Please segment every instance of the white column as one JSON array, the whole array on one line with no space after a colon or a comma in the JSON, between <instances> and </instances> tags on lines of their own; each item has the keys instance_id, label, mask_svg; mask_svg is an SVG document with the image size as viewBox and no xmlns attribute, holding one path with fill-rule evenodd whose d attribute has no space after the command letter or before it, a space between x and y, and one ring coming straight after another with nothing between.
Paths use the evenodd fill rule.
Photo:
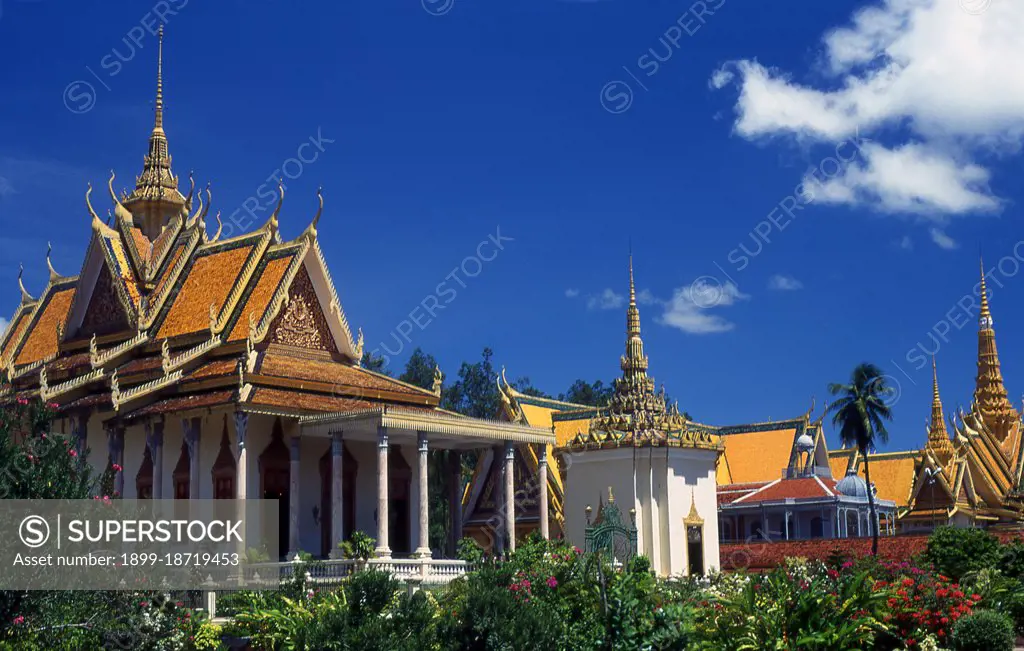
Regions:
<instances>
[{"instance_id":1,"label":"white column","mask_svg":"<svg viewBox=\"0 0 1024 651\"><path fill-rule=\"evenodd\" d=\"M388 464L389 444L387 430L381 426L378 430L378 443L377 466L378 483L377 532L377 545L375 552L377 557L389 558L391 554L389 543L389 506L388 502L389 482Z\"/></svg>"},{"instance_id":2,"label":"white column","mask_svg":"<svg viewBox=\"0 0 1024 651\"><path fill-rule=\"evenodd\" d=\"M299 545L300 475L301 471L300 466L301 440L300 436L292 436L290 443L290 468L289 509L289 560L299 551Z\"/></svg>"},{"instance_id":3,"label":"white column","mask_svg":"<svg viewBox=\"0 0 1024 651\"><path fill-rule=\"evenodd\" d=\"M236 412L234 416L236 435L236 444L235 448L236 464L236 478L235 485L236 499L241 500L247 499L247 455L246 442L247 434L248 414L244 412Z\"/></svg>"},{"instance_id":4,"label":"white column","mask_svg":"<svg viewBox=\"0 0 1024 651\"><path fill-rule=\"evenodd\" d=\"M164 422L161 420L154 422L145 422L146 440L146 444L150 452L153 468L153 474L152 499L163 499L163 454Z\"/></svg>"},{"instance_id":5,"label":"white column","mask_svg":"<svg viewBox=\"0 0 1024 651\"><path fill-rule=\"evenodd\" d=\"M344 460L343 435L341 431L332 432L331 451L332 476L331 495L332 508L331 515L331 558L341 558L342 554L339 545L343 542L344 532L343 470Z\"/></svg>"},{"instance_id":6,"label":"white column","mask_svg":"<svg viewBox=\"0 0 1024 651\"><path fill-rule=\"evenodd\" d=\"M189 499L200 499L200 449L201 427L201 418L182 419L183 433L189 456L189 480Z\"/></svg>"},{"instance_id":7,"label":"white column","mask_svg":"<svg viewBox=\"0 0 1024 651\"><path fill-rule=\"evenodd\" d=\"M506 441L505 446L504 475L505 483L505 528L508 538L508 544L507 548L510 553L515 551L515 513L514 490L514 467L515 449L512 441Z\"/></svg>"},{"instance_id":8,"label":"white column","mask_svg":"<svg viewBox=\"0 0 1024 651\"><path fill-rule=\"evenodd\" d=\"M538 456L538 462L539 500L539 524L541 537L546 540L549 539L549 515L548 492L548 444L541 444Z\"/></svg>"},{"instance_id":9,"label":"white column","mask_svg":"<svg viewBox=\"0 0 1024 651\"><path fill-rule=\"evenodd\" d=\"M451 474L450 481L451 490L450 501L452 535L452 557L454 558L458 545L462 538L463 521L462 498L463 494L462 479L462 468L461 451L455 450L449 450L449 455L451 462L450 470Z\"/></svg>"},{"instance_id":10,"label":"white column","mask_svg":"<svg viewBox=\"0 0 1024 651\"><path fill-rule=\"evenodd\" d=\"M235 449L236 467L235 489L236 495L236 516L239 521L246 522L245 501L247 497L247 451L246 447L248 414L244 412L239 411L234 414L236 437ZM255 527L250 526L246 523L246 531L241 541L237 543L237 552L241 557L246 551L245 542L250 531L255 532ZM239 573L239 580L243 581L243 574Z\"/></svg>"},{"instance_id":11,"label":"white column","mask_svg":"<svg viewBox=\"0 0 1024 651\"><path fill-rule=\"evenodd\" d=\"M428 559L432 557L429 542L429 518L428 473L428 440L425 432L418 432L418 466L419 500L418 510L419 520L419 545L415 552L415 557Z\"/></svg>"}]
</instances>

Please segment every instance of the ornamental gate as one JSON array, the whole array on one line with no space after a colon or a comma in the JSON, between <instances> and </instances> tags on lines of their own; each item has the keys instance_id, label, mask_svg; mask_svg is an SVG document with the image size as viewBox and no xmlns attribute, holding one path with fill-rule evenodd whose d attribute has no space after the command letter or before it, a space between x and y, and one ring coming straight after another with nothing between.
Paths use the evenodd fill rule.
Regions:
<instances>
[{"instance_id":1,"label":"ornamental gate","mask_svg":"<svg viewBox=\"0 0 1024 651\"><path fill-rule=\"evenodd\" d=\"M599 505L597 517L591 524L591 506L586 507L587 526L585 530L585 546L587 552L605 553L609 555L613 563L625 566L637 553L637 529L635 523L636 509L630 509L630 521L628 525L624 523L619 509L609 488L608 503Z\"/></svg>"}]
</instances>

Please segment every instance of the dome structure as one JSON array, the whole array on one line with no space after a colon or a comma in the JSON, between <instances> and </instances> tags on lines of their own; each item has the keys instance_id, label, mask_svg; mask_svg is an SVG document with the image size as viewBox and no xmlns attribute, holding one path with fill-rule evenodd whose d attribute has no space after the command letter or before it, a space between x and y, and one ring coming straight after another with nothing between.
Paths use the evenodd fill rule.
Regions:
<instances>
[{"instance_id":1,"label":"dome structure","mask_svg":"<svg viewBox=\"0 0 1024 651\"><path fill-rule=\"evenodd\" d=\"M796 441L796 446L799 451L804 452L810 451L814 446L814 442L811 436L805 432L798 437Z\"/></svg>"},{"instance_id":2,"label":"dome structure","mask_svg":"<svg viewBox=\"0 0 1024 651\"><path fill-rule=\"evenodd\" d=\"M836 489L844 496L867 499L868 495L868 488L866 482L859 476L853 473L848 473L844 478L837 483Z\"/></svg>"}]
</instances>

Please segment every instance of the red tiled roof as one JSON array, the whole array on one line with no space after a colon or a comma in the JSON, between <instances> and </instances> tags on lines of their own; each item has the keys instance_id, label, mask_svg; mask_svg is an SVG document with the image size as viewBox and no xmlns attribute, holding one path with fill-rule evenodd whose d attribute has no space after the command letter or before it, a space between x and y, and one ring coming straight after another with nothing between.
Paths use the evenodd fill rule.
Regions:
<instances>
[{"instance_id":1,"label":"red tiled roof","mask_svg":"<svg viewBox=\"0 0 1024 651\"><path fill-rule=\"evenodd\" d=\"M834 496L836 483L833 479L813 477L809 478L785 479L767 485L762 489L752 493L747 497L743 498L741 503L745 504L788 499L826 498ZM728 489L727 486L718 490Z\"/></svg>"},{"instance_id":2,"label":"red tiled roof","mask_svg":"<svg viewBox=\"0 0 1024 651\"><path fill-rule=\"evenodd\" d=\"M207 393L171 397L148 405L125 415L126 418L133 419L150 415L156 415L229 404L234 401L234 390L226 390Z\"/></svg>"},{"instance_id":3,"label":"red tiled roof","mask_svg":"<svg viewBox=\"0 0 1024 651\"><path fill-rule=\"evenodd\" d=\"M719 505L728 504L765 486L771 482L757 482L755 483L742 483L722 485L717 487L717 499Z\"/></svg>"},{"instance_id":4,"label":"red tiled roof","mask_svg":"<svg viewBox=\"0 0 1024 651\"><path fill-rule=\"evenodd\" d=\"M327 383L336 386L335 393L360 397L373 398L375 390L394 392L406 394L424 404L436 402L436 398L429 392L348 364L331 361L322 361L305 359L270 350L264 355L257 372L266 375Z\"/></svg>"}]
</instances>

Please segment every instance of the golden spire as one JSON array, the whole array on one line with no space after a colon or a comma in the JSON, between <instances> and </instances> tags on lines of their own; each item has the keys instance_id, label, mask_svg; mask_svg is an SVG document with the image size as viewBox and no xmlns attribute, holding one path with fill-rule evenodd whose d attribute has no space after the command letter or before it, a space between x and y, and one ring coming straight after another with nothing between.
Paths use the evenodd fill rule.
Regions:
<instances>
[{"instance_id":1,"label":"golden spire","mask_svg":"<svg viewBox=\"0 0 1024 651\"><path fill-rule=\"evenodd\" d=\"M952 453L953 449L947 433L939 391L937 379L937 373L935 357L932 358L933 374L933 398L930 422L928 426L928 440L927 445L934 451L941 454Z\"/></svg>"},{"instance_id":2,"label":"golden spire","mask_svg":"<svg viewBox=\"0 0 1024 651\"><path fill-rule=\"evenodd\" d=\"M1009 400L1001 372L992 319L987 294L984 264L981 260L980 304L976 388L974 394L975 405L985 424L1001 443L1006 439L1018 417L1016 412Z\"/></svg>"},{"instance_id":3,"label":"golden spire","mask_svg":"<svg viewBox=\"0 0 1024 651\"><path fill-rule=\"evenodd\" d=\"M648 361L644 353L644 348L641 336L640 317L636 299L632 254L629 258L629 302L627 310L627 337L625 354L621 360L621 368L626 376L635 378L646 377L646 371L648 367Z\"/></svg>"},{"instance_id":4,"label":"golden spire","mask_svg":"<svg viewBox=\"0 0 1024 651\"><path fill-rule=\"evenodd\" d=\"M163 99L162 64L163 26L161 25L158 32L157 86L156 90L154 126L149 139L148 152L144 158L143 172L137 177L135 189L122 203L133 214L135 223L150 240L155 239L169 220L182 211L186 202L184 197L178 190L178 180L171 170L171 158L163 125L164 104Z\"/></svg>"}]
</instances>

